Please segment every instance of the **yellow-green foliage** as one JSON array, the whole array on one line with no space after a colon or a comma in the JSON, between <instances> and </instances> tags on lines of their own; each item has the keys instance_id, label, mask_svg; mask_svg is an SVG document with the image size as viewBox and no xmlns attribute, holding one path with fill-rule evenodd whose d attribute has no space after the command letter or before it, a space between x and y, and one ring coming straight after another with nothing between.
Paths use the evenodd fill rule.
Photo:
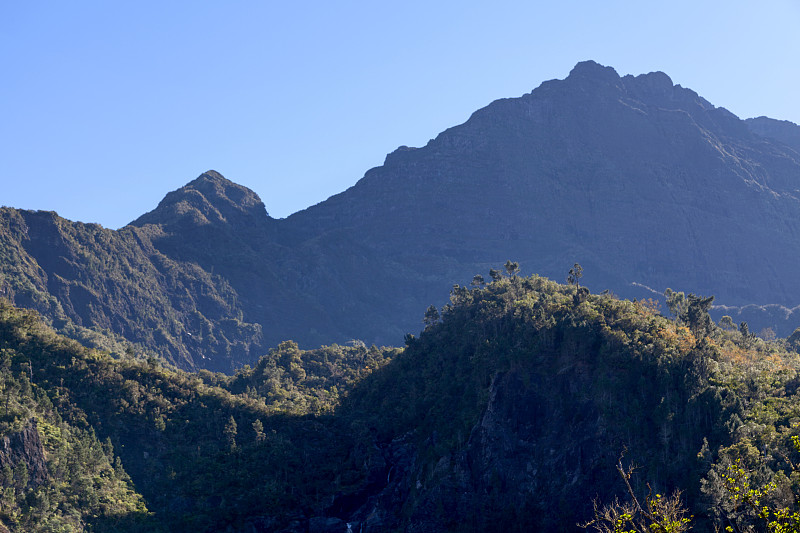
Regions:
<instances>
[{"instance_id":1,"label":"yellow-green foliage","mask_svg":"<svg viewBox=\"0 0 800 533\"><path fill-rule=\"evenodd\" d=\"M308 352L298 350L294 343L285 343L262 358L254 369L243 369L233 377L205 372L194 374L168 368L152 358L146 361L85 348L73 340L54 334L33 312L20 310L0 300L0 362L8 362L2 371L4 391L12 391L7 412L0 410L0 432L19 431L33 414L42 421L39 429L47 451L48 466L56 477L47 483L65 497L49 495L36 509L47 507L54 518L43 521L44 511L31 511L21 503L7 513L6 525L27 532L33 518L48 527L69 522L77 530L88 526L93 531L112 531L215 530L238 524L256 510L279 520L296 510L315 505L360 479L357 466L347 457L354 444L346 426L336 420L317 416L332 410L350 386L390 360L398 350L334 346ZM39 496L17 492L14 497L23 502Z\"/></svg>"},{"instance_id":2,"label":"yellow-green foliage","mask_svg":"<svg viewBox=\"0 0 800 533\"><path fill-rule=\"evenodd\" d=\"M703 512L722 523L734 512L723 475L739 459L752 489L768 494L775 516L794 505L793 488L799 481L789 462L798 458L791 442L800 421L800 357L777 342L766 342L710 326L699 327L663 317L654 302L629 302L540 278L513 275L473 289L455 286L449 302L417 338L409 335L405 350L334 345L306 351L287 341L232 376L203 371L193 374L166 367L157 358L139 359L118 350L114 356L56 335L34 314L0 302L0 364L4 397L0 397L0 434L22 431L35 415L53 477L44 488L17 490L24 473L5 475L2 521L21 532L35 524L102 531L174 530L221 530L239 527L255 512L286 525L294 513L321 514L336 495L359 490L367 482L364 451L402 436L420 448L418 479L429 481L442 457L452 457L467 445L499 376L514 375L525 388L543 382L568 425L580 419L588 405L594 430L612 443L625 443L663 487L682 486L699 524L704 524ZM494 523L510 531L543 510L509 510L496 494L469 511L471 523ZM579 503L562 496L560 509L572 509ZM745 524L759 517L742 514L733 517Z\"/></svg>"},{"instance_id":3,"label":"yellow-green foliage","mask_svg":"<svg viewBox=\"0 0 800 533\"><path fill-rule=\"evenodd\" d=\"M338 405L342 395L355 384L386 364L391 358L396 357L400 350L395 348L368 348L359 342L353 342L354 346L346 347L337 345L327 346L318 349L303 351L293 341L285 341L261 358L252 369L248 366L239 370L225 387L235 393L241 394L264 403L276 411L294 414L319 414L330 412Z\"/></svg>"},{"instance_id":4,"label":"yellow-green foliage","mask_svg":"<svg viewBox=\"0 0 800 533\"><path fill-rule=\"evenodd\" d=\"M134 488L129 477L115 456L110 442L101 443L91 428L65 420L55 406L45 384L40 384L41 375L30 364L31 360L19 347L19 341L32 342L41 328L34 316L0 303L0 374L3 404L0 414L0 437L7 437L36 426L46 459L47 479L41 484L34 484L24 463L8 464L0 476L0 521L8 530L23 532L78 532L91 525L92 531L112 531L117 527L129 530L140 528L158 529L141 496Z\"/></svg>"}]
</instances>

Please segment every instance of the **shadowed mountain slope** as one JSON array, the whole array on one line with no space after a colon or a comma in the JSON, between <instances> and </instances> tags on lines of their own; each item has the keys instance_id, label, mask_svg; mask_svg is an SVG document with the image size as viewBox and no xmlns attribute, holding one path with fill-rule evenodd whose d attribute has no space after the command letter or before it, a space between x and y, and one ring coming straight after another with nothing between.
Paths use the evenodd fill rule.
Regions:
<instances>
[{"instance_id":1,"label":"shadowed mountain slope","mask_svg":"<svg viewBox=\"0 0 800 533\"><path fill-rule=\"evenodd\" d=\"M5 208L0 211L0 295L40 312L60 331L85 343L118 352L143 351L160 355L179 367L192 368L199 365L221 370L250 359L250 346L262 344L261 326L242 321L243 313L236 294L227 281L197 265L175 260L158 251L152 243L165 235L160 227L137 228L129 227L114 232L96 225L70 222L50 212L19 211Z\"/></svg>"},{"instance_id":2,"label":"shadowed mountain slope","mask_svg":"<svg viewBox=\"0 0 800 533\"><path fill-rule=\"evenodd\" d=\"M777 140L785 144L800 153L800 126L788 121L781 121L761 116L763 117L751 118L745 121L750 129L755 133L759 135Z\"/></svg>"},{"instance_id":3,"label":"shadowed mountain slope","mask_svg":"<svg viewBox=\"0 0 800 533\"><path fill-rule=\"evenodd\" d=\"M466 123L445 131L421 149L402 148L388 156L384 165L368 172L354 187L282 222L290 239L341 239L367 247L386 264L421 285L432 280L426 300L437 301L437 289L455 280L463 283L512 257L526 269L560 279L576 260L585 267L587 283L595 290L609 289L627 296L651 295L631 286L635 282L662 291L668 286L717 296L717 302L729 305L776 304L791 307L800 302L800 281L791 272L800 253L799 221L800 155L785 144L753 133L745 122L673 82L664 73L619 77L613 69L590 62L578 64L567 79L550 81L524 97L500 100L476 112Z\"/></svg>"}]
</instances>

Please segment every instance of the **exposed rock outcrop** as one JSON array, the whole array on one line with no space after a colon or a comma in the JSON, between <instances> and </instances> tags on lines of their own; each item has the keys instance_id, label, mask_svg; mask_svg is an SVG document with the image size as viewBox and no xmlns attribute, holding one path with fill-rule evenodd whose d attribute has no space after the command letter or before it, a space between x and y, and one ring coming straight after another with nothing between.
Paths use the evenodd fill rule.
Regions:
<instances>
[{"instance_id":1,"label":"exposed rock outcrop","mask_svg":"<svg viewBox=\"0 0 800 533\"><path fill-rule=\"evenodd\" d=\"M0 470L8 466L13 471L23 465L27 471L28 479L28 487L33 488L37 487L46 481L48 474L43 447L37 427L37 420L33 417L27 426L20 431L0 438Z\"/></svg>"}]
</instances>

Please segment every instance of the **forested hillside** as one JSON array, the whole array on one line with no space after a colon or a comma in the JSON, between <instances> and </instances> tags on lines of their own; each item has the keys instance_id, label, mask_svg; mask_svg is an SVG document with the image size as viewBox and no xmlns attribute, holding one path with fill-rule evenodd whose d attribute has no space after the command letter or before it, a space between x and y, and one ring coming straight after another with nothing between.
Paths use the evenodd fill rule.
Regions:
<instances>
[{"instance_id":1,"label":"forested hillside","mask_svg":"<svg viewBox=\"0 0 800 533\"><path fill-rule=\"evenodd\" d=\"M343 424L327 415L338 403L340 392L385 363L397 350L334 346L303 353L288 342L262 358L256 367L230 377L205 371L194 375L160 366L155 360L117 359L54 334L34 314L1 303L0 312L4 413L2 425L6 454L0 452L0 465L4 468L1 522L12 531L216 531L231 526L246 531L251 523L268 532L295 514L319 507L325 495L360 480L357 469L347 459L353 442ZM336 482L349 467L352 476Z\"/></svg>"},{"instance_id":2,"label":"forested hillside","mask_svg":"<svg viewBox=\"0 0 800 533\"><path fill-rule=\"evenodd\" d=\"M736 501L727 479L767 491L762 501L772 510L792 508L797 453L792 440L800 431L797 339L765 342L727 319L717 326L706 314L712 299L674 292L669 299L674 318L663 317L655 302L620 300L610 294L591 294L574 274L567 286L537 276L523 277L510 261L505 274L494 271L491 284L476 276L472 287L454 286L447 306L427 309L421 334L407 337L405 350L332 346L306 351L287 341L232 377L204 371L192 374L124 354L113 356L54 334L34 313L0 304L0 349L2 353L2 510L0 520L10 531L344 531L346 521L366 531L571 531L594 516L592 500L600 498L600 506L629 496L616 462L639 465L630 482L637 497L679 490L695 531L712 531L714 524L743 526L761 520Z\"/></svg>"}]
</instances>

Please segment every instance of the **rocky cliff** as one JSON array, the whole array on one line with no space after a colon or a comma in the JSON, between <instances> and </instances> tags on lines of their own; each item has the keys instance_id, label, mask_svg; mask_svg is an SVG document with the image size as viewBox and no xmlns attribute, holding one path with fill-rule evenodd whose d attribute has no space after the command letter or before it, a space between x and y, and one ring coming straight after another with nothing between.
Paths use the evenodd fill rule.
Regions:
<instances>
[{"instance_id":1,"label":"rocky cliff","mask_svg":"<svg viewBox=\"0 0 800 533\"><path fill-rule=\"evenodd\" d=\"M27 475L27 488L36 488L47 480L48 474L44 451L37 427L37 422L34 417L23 429L0 438L0 470L7 468L12 472L17 471L23 466Z\"/></svg>"}]
</instances>

